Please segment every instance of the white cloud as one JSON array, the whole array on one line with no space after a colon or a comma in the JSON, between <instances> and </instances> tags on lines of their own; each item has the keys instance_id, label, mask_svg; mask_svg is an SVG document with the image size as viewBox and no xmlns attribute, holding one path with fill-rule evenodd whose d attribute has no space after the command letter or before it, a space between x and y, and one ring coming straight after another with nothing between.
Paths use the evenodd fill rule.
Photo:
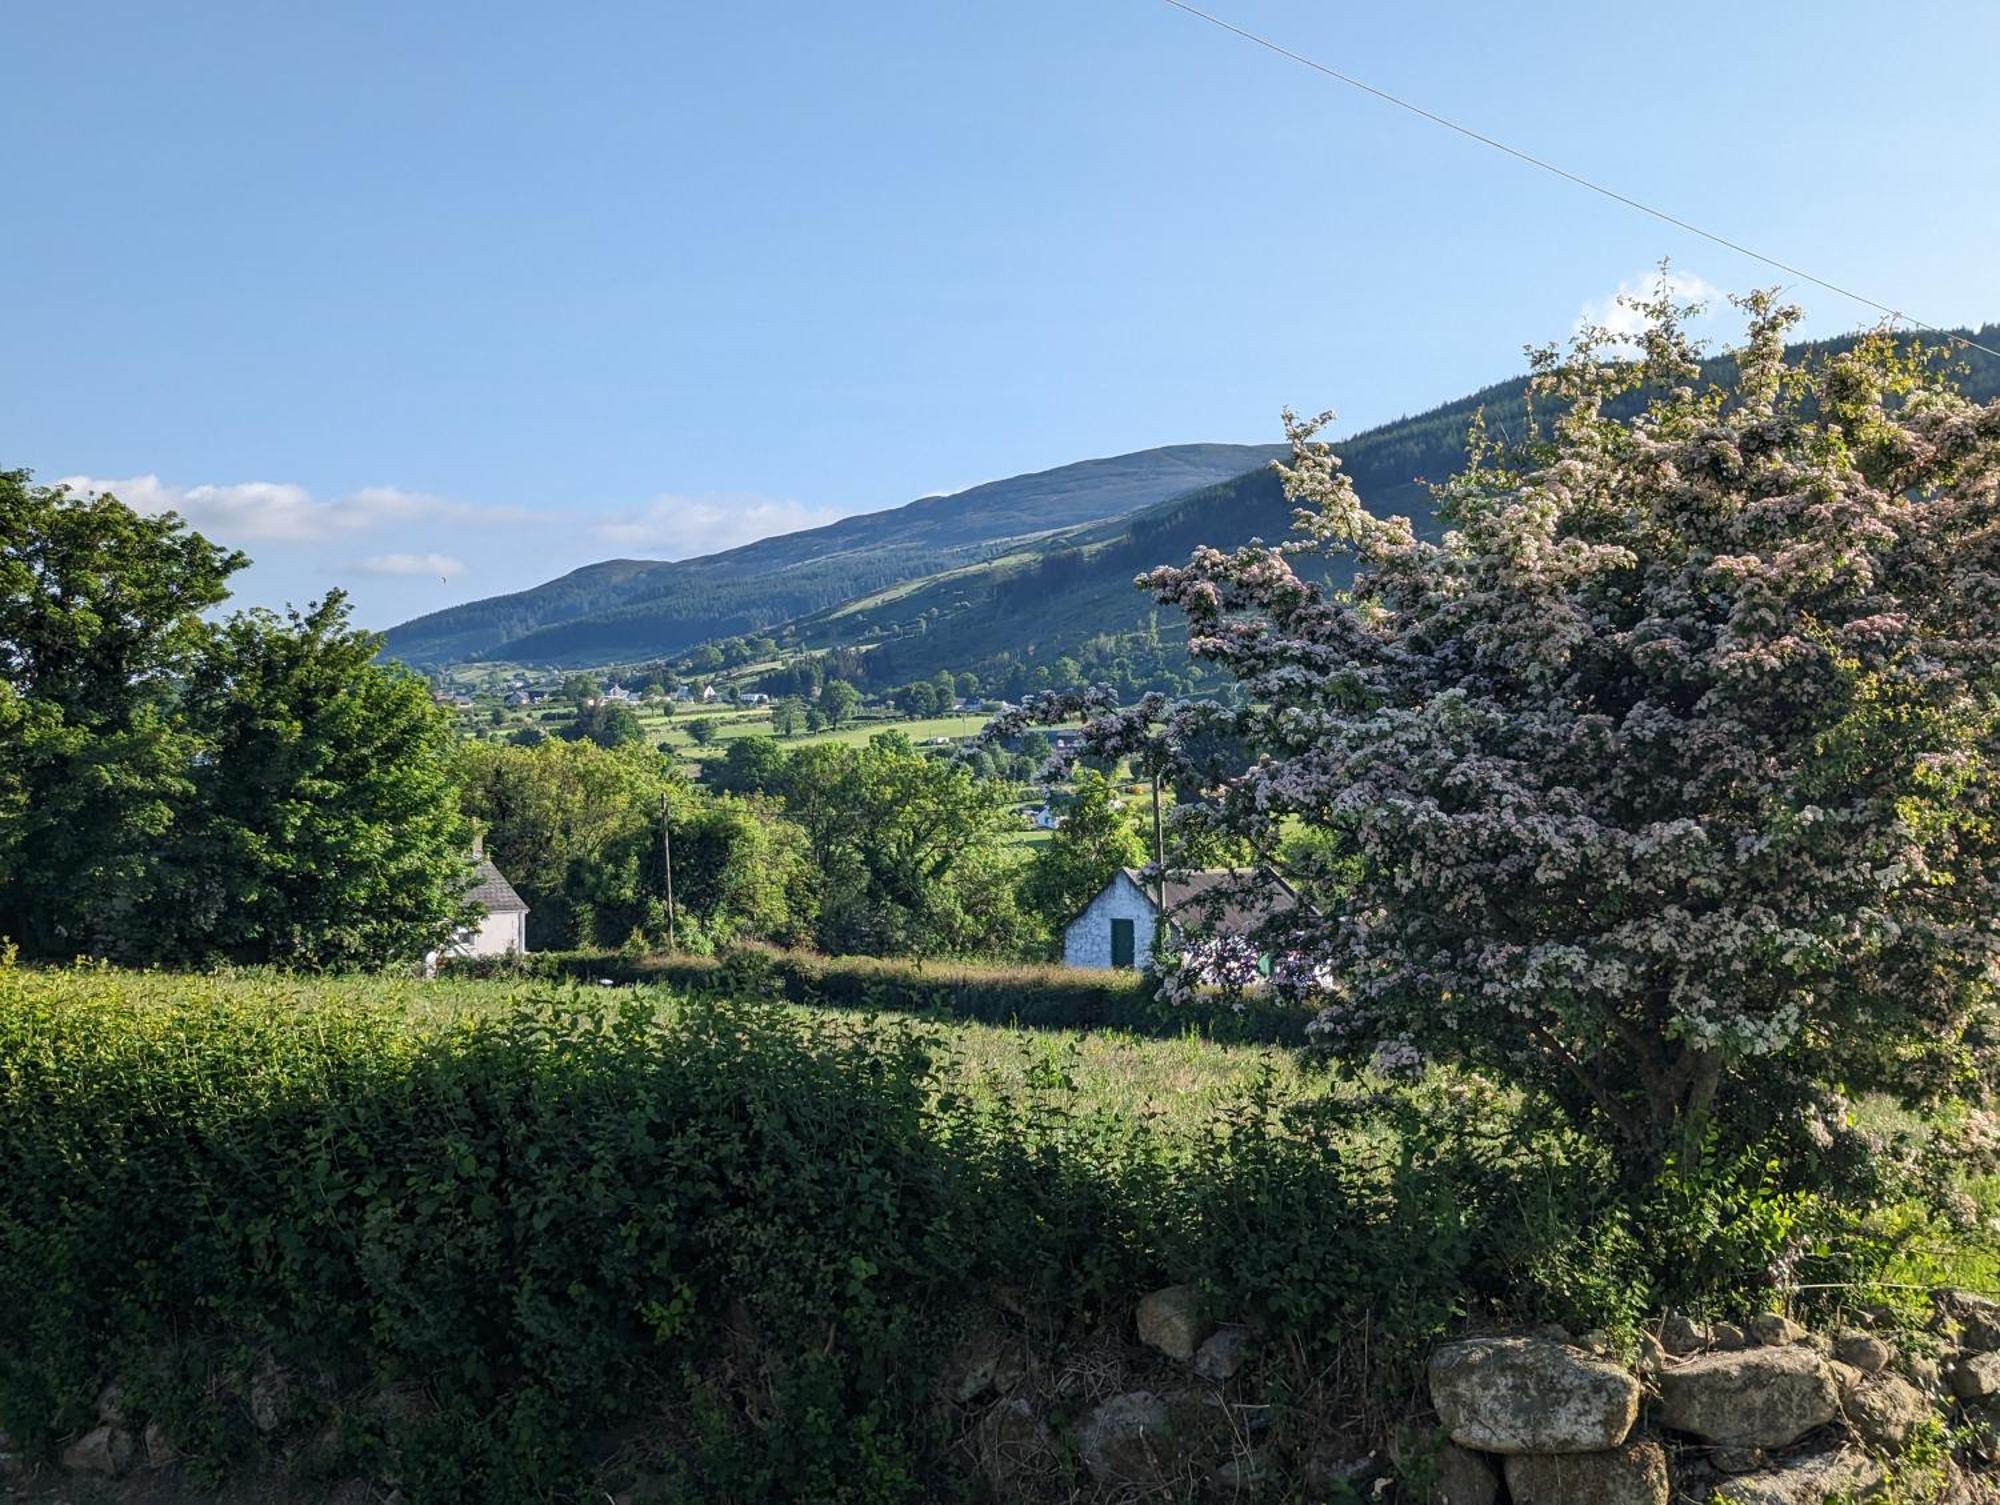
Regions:
<instances>
[{"instance_id":1,"label":"white cloud","mask_svg":"<svg viewBox=\"0 0 2000 1505\"><path fill-rule=\"evenodd\" d=\"M618 547L661 551L675 557L715 552L766 537L825 525L847 514L838 509L813 507L796 501L752 496L689 497L663 494L636 511L608 516L587 527L588 536Z\"/></svg>"},{"instance_id":2,"label":"white cloud","mask_svg":"<svg viewBox=\"0 0 2000 1505\"><path fill-rule=\"evenodd\" d=\"M227 544L260 542L315 543L366 532L381 526L431 520L529 521L539 516L528 508L480 506L386 486L370 487L322 502L301 485L260 481L175 487L148 473L118 480L79 475L62 477L60 483L79 493L108 492L145 514L175 510L195 528Z\"/></svg>"},{"instance_id":3,"label":"white cloud","mask_svg":"<svg viewBox=\"0 0 2000 1505\"><path fill-rule=\"evenodd\" d=\"M233 582L237 605L274 605L317 598L336 585L352 591L358 621L379 628L475 596L523 589L609 557L686 558L833 521L844 511L754 495L657 496L641 505L562 509L479 504L391 486L373 486L326 498L297 483L265 482L177 485L149 473L114 480L80 473L61 481L77 493L109 492L144 513L175 511L216 544L244 549L254 564Z\"/></svg>"},{"instance_id":4,"label":"white cloud","mask_svg":"<svg viewBox=\"0 0 2000 1505\"><path fill-rule=\"evenodd\" d=\"M390 553L370 557L361 561L357 567L372 574L392 576L433 576L447 578L464 573L467 567L459 560L441 553Z\"/></svg>"},{"instance_id":5,"label":"white cloud","mask_svg":"<svg viewBox=\"0 0 2000 1505\"><path fill-rule=\"evenodd\" d=\"M1646 317L1630 305L1632 300L1650 300L1659 290L1662 274L1657 268L1624 280L1612 294L1586 303L1578 313L1575 326L1578 331L1599 325L1621 340L1631 340L1646 327ZM1730 311L1726 293L1694 272L1669 267L1665 273L1667 288L1677 302L1705 304L1702 322Z\"/></svg>"}]
</instances>

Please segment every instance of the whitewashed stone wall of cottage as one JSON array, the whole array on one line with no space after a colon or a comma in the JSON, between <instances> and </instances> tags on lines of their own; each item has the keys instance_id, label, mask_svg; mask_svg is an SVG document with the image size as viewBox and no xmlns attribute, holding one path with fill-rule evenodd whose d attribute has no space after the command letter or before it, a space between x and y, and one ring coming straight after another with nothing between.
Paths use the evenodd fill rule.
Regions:
<instances>
[{"instance_id":1,"label":"whitewashed stone wall of cottage","mask_svg":"<svg viewBox=\"0 0 2000 1505\"><path fill-rule=\"evenodd\" d=\"M451 949L453 954L479 957L502 956L510 952L525 953L525 911L485 913L476 928L464 934Z\"/></svg>"},{"instance_id":2,"label":"whitewashed stone wall of cottage","mask_svg":"<svg viewBox=\"0 0 2000 1505\"><path fill-rule=\"evenodd\" d=\"M1145 968L1151 955L1155 916L1154 905L1140 889L1121 871L1064 932L1064 963L1073 967L1103 969L1112 968L1111 924L1114 919L1131 919L1134 923L1134 965Z\"/></svg>"}]
</instances>

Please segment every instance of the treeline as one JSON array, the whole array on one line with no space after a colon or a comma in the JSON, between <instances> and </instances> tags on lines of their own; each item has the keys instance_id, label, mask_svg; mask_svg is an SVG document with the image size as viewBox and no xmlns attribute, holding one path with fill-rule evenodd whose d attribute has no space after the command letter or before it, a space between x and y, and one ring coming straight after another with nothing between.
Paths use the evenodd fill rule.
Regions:
<instances>
[{"instance_id":1,"label":"treeline","mask_svg":"<svg viewBox=\"0 0 2000 1505\"><path fill-rule=\"evenodd\" d=\"M321 967L417 956L447 940L465 919L463 834L452 777L456 735L420 680L373 663L379 640L351 628L339 592L301 613L242 612L217 623L205 615L228 599L227 580L248 561L186 530L175 515L141 516L109 496L77 498L19 471L0 473L0 937L36 959L95 955L133 963L271 962Z\"/></svg>"},{"instance_id":2,"label":"treeline","mask_svg":"<svg viewBox=\"0 0 2000 1505\"><path fill-rule=\"evenodd\" d=\"M627 945L653 950L668 943L666 860L671 845L675 946L701 954L750 938L841 953L1018 956L1033 951L1044 930L1019 897L1021 863L1005 849L1014 791L953 760L926 756L893 731L859 747L822 744L784 752L768 737L734 741L709 788L694 788L651 749L553 740L532 748L467 744L463 808L485 828L487 850L531 905L529 937L532 949Z\"/></svg>"},{"instance_id":3,"label":"treeline","mask_svg":"<svg viewBox=\"0 0 2000 1505\"><path fill-rule=\"evenodd\" d=\"M1020 785L1047 743L962 758L930 756L893 731L860 746L815 745L787 752L767 737L734 742L708 787L693 786L661 752L620 732L593 679L576 678L574 734L516 746L462 740L421 679L375 660L379 638L351 628L340 596L285 617L254 610L211 621L244 557L213 546L171 514L145 518L108 496L76 497L16 472L0 476L0 937L35 959L102 957L135 964L339 967L414 963L467 925L473 832L529 903L533 948L666 945L704 954L749 938L848 953L1019 957L1042 954L1078 882L1073 874L1088 837L1102 878L1135 850L1084 818L1031 861L1008 844ZM824 685L818 704L851 707L856 692L839 679Z\"/></svg>"}]
</instances>

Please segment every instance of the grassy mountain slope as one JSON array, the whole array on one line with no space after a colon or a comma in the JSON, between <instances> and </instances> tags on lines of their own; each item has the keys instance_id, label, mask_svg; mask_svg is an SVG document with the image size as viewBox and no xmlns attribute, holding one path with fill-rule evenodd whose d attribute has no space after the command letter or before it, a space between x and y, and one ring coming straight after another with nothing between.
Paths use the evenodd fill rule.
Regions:
<instances>
[{"instance_id":1,"label":"grassy mountain slope","mask_svg":"<svg viewBox=\"0 0 2000 1505\"><path fill-rule=\"evenodd\" d=\"M1274 474L1264 467L1100 524L1082 526L968 568L960 568L853 601L797 625L802 642L815 646L872 643L867 662L871 683L893 685L927 677L940 669L985 671L1002 658L1047 662L1098 636L1138 631L1155 613L1154 603L1133 585L1134 576L1161 563L1183 561L1199 544L1231 549L1257 537L1272 542L1289 534L1293 514ZM1365 504L1375 513L1409 515L1422 532L1436 532L1426 482L1442 481L1463 465L1466 428L1481 409L1494 436L1521 436L1526 422L1524 380L1516 379L1336 443L1335 448ZM1958 355L1960 389L1982 402L2000 395L2000 359L1969 350ZM1967 333L1988 346L2000 346L2000 325ZM1719 359L1709 365L1708 380L1727 381L1727 365ZM1815 351L1829 352L1851 346L1851 338L1814 344ZM1171 639L1174 628L1162 613L1159 630Z\"/></svg>"},{"instance_id":2,"label":"grassy mountain slope","mask_svg":"<svg viewBox=\"0 0 2000 1505\"><path fill-rule=\"evenodd\" d=\"M419 665L497 658L552 664L600 663L675 653L704 640L759 630L906 581L990 556L996 550L1061 530L1114 517L1241 472L1279 452L1276 446L1191 444L1093 460L999 481L684 561L615 560L587 567L526 591L449 608L400 625L387 634L385 654Z\"/></svg>"}]
</instances>

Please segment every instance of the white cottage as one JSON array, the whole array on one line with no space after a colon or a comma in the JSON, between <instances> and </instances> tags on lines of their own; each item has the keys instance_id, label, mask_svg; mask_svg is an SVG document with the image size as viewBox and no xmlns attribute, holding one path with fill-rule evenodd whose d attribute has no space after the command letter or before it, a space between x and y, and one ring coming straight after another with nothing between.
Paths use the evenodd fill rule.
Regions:
<instances>
[{"instance_id":1,"label":"white cottage","mask_svg":"<svg viewBox=\"0 0 2000 1505\"><path fill-rule=\"evenodd\" d=\"M1140 870L1127 867L1120 870L1064 930L1064 965L1095 969L1144 967L1153 953L1154 934L1161 918L1153 884L1142 881ZM1208 928L1211 921L1204 900L1218 885L1240 875L1221 869L1200 871L1169 877L1165 889L1170 944L1177 939L1176 914L1186 914L1190 922ZM1246 935L1272 913L1293 908L1300 902L1295 891L1273 874L1263 876L1270 893L1261 907L1233 901L1212 919L1213 929L1220 934Z\"/></svg>"},{"instance_id":2,"label":"white cottage","mask_svg":"<svg viewBox=\"0 0 2000 1505\"><path fill-rule=\"evenodd\" d=\"M468 897L482 911L477 926L463 933L451 946L450 954L462 956L497 956L527 953L525 922L530 909L483 851L483 841L475 836L473 854L473 887Z\"/></svg>"}]
</instances>

